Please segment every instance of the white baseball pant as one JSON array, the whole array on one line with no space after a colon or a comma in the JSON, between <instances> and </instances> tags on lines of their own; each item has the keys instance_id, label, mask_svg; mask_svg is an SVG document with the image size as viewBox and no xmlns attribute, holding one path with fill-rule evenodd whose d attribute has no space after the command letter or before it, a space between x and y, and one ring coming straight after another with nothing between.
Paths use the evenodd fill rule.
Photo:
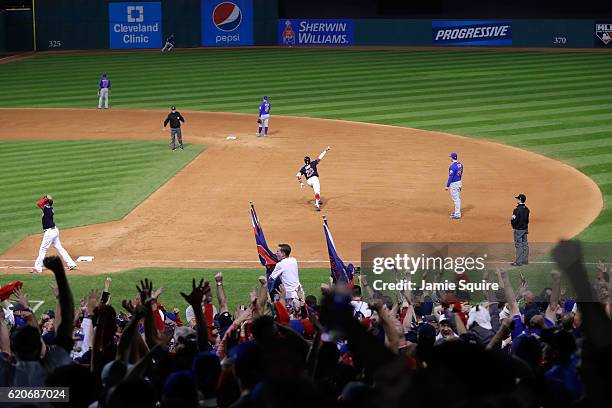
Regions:
<instances>
[{"instance_id":1,"label":"white baseball pant","mask_svg":"<svg viewBox=\"0 0 612 408\"><path fill-rule=\"evenodd\" d=\"M450 194L454 204L454 216L460 217L461 215L461 199L460 195L462 184L461 180L450 184Z\"/></svg>"},{"instance_id":2,"label":"white baseball pant","mask_svg":"<svg viewBox=\"0 0 612 408\"><path fill-rule=\"evenodd\" d=\"M313 188L315 195L320 195L320 182L318 177L316 176L314 176L307 179L307 184Z\"/></svg>"},{"instance_id":3,"label":"white baseball pant","mask_svg":"<svg viewBox=\"0 0 612 408\"><path fill-rule=\"evenodd\" d=\"M39 251L39 254L35 262L35 268L37 272L42 272L43 264L43 260L45 257L50 246L53 245L64 260L68 267L73 267L77 265L61 244L59 236L59 229L55 227L56 228L50 228L45 230Z\"/></svg>"},{"instance_id":4,"label":"white baseball pant","mask_svg":"<svg viewBox=\"0 0 612 408\"><path fill-rule=\"evenodd\" d=\"M105 103L105 108L108 109L109 100L109 96L108 93L109 89L107 88L101 88L99 92L99 100L98 109L101 109L102 107L102 103L104 97Z\"/></svg>"}]
</instances>

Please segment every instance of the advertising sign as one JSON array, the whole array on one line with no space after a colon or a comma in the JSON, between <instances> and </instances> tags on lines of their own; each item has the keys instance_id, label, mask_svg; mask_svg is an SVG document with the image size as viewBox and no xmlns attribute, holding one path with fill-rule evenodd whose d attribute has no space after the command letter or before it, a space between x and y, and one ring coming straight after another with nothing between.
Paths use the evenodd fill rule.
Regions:
<instances>
[{"instance_id":1,"label":"advertising sign","mask_svg":"<svg viewBox=\"0 0 612 408\"><path fill-rule=\"evenodd\" d=\"M252 0L233 0L229 1L215 0L202 0L201 6L202 42L202 46L244 46L253 45L253 7Z\"/></svg>"},{"instance_id":2,"label":"advertising sign","mask_svg":"<svg viewBox=\"0 0 612 408\"><path fill-rule=\"evenodd\" d=\"M161 22L162 18L161 7L161 2L136 2L132 3L109 3L109 20L110 48L115 49L150 48L161 48L162 36Z\"/></svg>"},{"instance_id":3,"label":"advertising sign","mask_svg":"<svg viewBox=\"0 0 612 408\"><path fill-rule=\"evenodd\" d=\"M353 34L354 32L352 20L323 20L301 19L287 19L278 21L278 41L279 45L290 46L348 46L353 45Z\"/></svg>"},{"instance_id":4,"label":"advertising sign","mask_svg":"<svg viewBox=\"0 0 612 408\"><path fill-rule=\"evenodd\" d=\"M432 45L439 45L476 46L503 46L512 45L512 21L432 21Z\"/></svg>"}]
</instances>

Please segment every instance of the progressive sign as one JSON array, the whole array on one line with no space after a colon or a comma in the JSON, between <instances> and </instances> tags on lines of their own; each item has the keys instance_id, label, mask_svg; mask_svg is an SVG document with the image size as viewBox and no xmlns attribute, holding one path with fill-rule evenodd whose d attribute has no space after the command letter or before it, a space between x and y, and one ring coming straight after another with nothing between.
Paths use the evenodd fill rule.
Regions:
<instances>
[{"instance_id":1,"label":"progressive sign","mask_svg":"<svg viewBox=\"0 0 612 408\"><path fill-rule=\"evenodd\" d=\"M503 46L512 45L512 21L498 21L432 21L432 45L439 45L476 46Z\"/></svg>"}]
</instances>

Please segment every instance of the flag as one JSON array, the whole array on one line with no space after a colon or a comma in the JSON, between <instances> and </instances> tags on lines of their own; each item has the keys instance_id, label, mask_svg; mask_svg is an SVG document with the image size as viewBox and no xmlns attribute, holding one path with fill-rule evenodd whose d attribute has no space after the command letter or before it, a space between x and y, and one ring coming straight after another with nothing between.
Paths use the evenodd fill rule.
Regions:
<instances>
[{"instance_id":1,"label":"flag","mask_svg":"<svg viewBox=\"0 0 612 408\"><path fill-rule=\"evenodd\" d=\"M271 251L268 246L254 207L252 202L250 207L253 230L255 235L255 239L257 247L258 256L261 263L266 269L266 277L268 279L278 261L276 254ZM271 291L276 285L268 281L268 287ZM276 280L280 282L280 279Z\"/></svg>"},{"instance_id":2,"label":"flag","mask_svg":"<svg viewBox=\"0 0 612 408\"><path fill-rule=\"evenodd\" d=\"M331 232L326 219L324 217L324 228L327 244L330 263L330 270L332 279L334 283L343 282L350 287L353 287L354 281L353 282L354 268L352 264L345 266L343 262L338 255L335 246Z\"/></svg>"},{"instance_id":3,"label":"flag","mask_svg":"<svg viewBox=\"0 0 612 408\"><path fill-rule=\"evenodd\" d=\"M21 281L16 281L11 283L4 286L0 286L0 301L3 301L9 298L12 294L15 289L21 289L23 285Z\"/></svg>"}]
</instances>

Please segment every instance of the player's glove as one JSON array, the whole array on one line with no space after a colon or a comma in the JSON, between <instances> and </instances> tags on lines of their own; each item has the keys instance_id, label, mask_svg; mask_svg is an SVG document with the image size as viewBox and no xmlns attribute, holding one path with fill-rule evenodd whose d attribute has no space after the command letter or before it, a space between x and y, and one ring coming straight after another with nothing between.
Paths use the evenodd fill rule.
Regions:
<instances>
[{"instance_id":1,"label":"player's glove","mask_svg":"<svg viewBox=\"0 0 612 408\"><path fill-rule=\"evenodd\" d=\"M261 124L262 123L261 119L258 118L257 121L258 124Z\"/></svg>"}]
</instances>

